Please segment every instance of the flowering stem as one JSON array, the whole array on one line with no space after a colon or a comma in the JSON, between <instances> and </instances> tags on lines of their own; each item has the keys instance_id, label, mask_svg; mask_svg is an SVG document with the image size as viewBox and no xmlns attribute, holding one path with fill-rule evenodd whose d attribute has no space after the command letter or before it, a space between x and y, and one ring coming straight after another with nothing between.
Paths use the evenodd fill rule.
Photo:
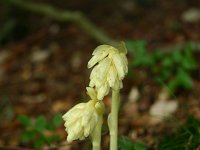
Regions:
<instances>
[{"instance_id":1,"label":"flowering stem","mask_svg":"<svg viewBox=\"0 0 200 150\"><path fill-rule=\"evenodd\" d=\"M93 150L100 150L101 148L101 130L103 121L103 117L102 115L99 119L99 120L96 127L95 128L92 134L92 140Z\"/></svg>"},{"instance_id":2,"label":"flowering stem","mask_svg":"<svg viewBox=\"0 0 200 150\"><path fill-rule=\"evenodd\" d=\"M110 124L110 128L109 126L110 132L110 150L117 150L117 146L118 130L118 118L119 104L120 100L119 95L119 90L112 90L112 99L111 112L111 116L109 124Z\"/></svg>"}]
</instances>

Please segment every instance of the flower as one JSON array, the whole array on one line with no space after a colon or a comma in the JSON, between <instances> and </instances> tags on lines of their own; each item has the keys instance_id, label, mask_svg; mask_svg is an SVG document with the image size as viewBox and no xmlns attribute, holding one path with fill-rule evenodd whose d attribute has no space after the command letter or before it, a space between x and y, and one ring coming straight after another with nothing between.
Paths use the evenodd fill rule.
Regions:
<instances>
[{"instance_id":1,"label":"flower","mask_svg":"<svg viewBox=\"0 0 200 150\"><path fill-rule=\"evenodd\" d=\"M119 45L118 49L109 45L101 45L96 48L92 54L94 56L89 60L88 64L88 68L90 68L94 67L90 75L90 81L89 86L94 87L96 87L97 91L97 99L102 100L104 96L108 94L110 89L110 87L115 90L120 90L123 86L122 81L125 76L128 72L128 62L126 57L127 51L124 43L121 43L121 45Z\"/></svg>"},{"instance_id":2,"label":"flower","mask_svg":"<svg viewBox=\"0 0 200 150\"><path fill-rule=\"evenodd\" d=\"M88 87L86 87L87 93L91 99L92 100L97 100L97 93L94 88Z\"/></svg>"},{"instance_id":3,"label":"flower","mask_svg":"<svg viewBox=\"0 0 200 150\"><path fill-rule=\"evenodd\" d=\"M85 103L80 103L76 105L72 108L65 114L64 113L63 118L65 122L64 126L66 127L65 131L66 130L68 134L67 140L68 142L72 142L74 140L78 139L82 140L89 136L93 131L97 124L100 117L102 117L103 112L104 110L104 106L102 102L101 101L91 100L89 102Z\"/></svg>"}]
</instances>

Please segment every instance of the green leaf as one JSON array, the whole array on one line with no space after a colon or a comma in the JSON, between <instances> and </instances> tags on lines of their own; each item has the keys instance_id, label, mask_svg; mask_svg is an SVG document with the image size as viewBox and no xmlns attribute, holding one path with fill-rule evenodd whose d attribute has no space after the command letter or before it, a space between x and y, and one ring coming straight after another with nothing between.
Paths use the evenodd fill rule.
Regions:
<instances>
[{"instance_id":1,"label":"green leaf","mask_svg":"<svg viewBox=\"0 0 200 150\"><path fill-rule=\"evenodd\" d=\"M198 65L196 61L192 58L185 58L182 63L183 68L187 70L192 70L196 69Z\"/></svg>"},{"instance_id":2,"label":"green leaf","mask_svg":"<svg viewBox=\"0 0 200 150\"><path fill-rule=\"evenodd\" d=\"M48 123L46 126L46 129L51 131L55 131L55 127L52 123Z\"/></svg>"},{"instance_id":3,"label":"green leaf","mask_svg":"<svg viewBox=\"0 0 200 150\"><path fill-rule=\"evenodd\" d=\"M62 123L63 122L62 115L63 114L59 113L57 115L56 113L52 120L53 125L56 127L60 126Z\"/></svg>"},{"instance_id":4,"label":"green leaf","mask_svg":"<svg viewBox=\"0 0 200 150\"><path fill-rule=\"evenodd\" d=\"M17 116L19 117L17 118L20 123L21 124L25 127L27 127L31 126L31 119L27 116L23 115L19 115L21 116Z\"/></svg>"},{"instance_id":5,"label":"green leaf","mask_svg":"<svg viewBox=\"0 0 200 150\"><path fill-rule=\"evenodd\" d=\"M169 87L170 93L174 94L173 93L175 92L179 85L179 81L177 77L175 77L175 78L169 81L167 85Z\"/></svg>"},{"instance_id":6,"label":"green leaf","mask_svg":"<svg viewBox=\"0 0 200 150\"><path fill-rule=\"evenodd\" d=\"M172 59L177 63L178 63L182 62L183 58L182 53L181 54L180 50L174 50L174 52L172 54Z\"/></svg>"},{"instance_id":7,"label":"green leaf","mask_svg":"<svg viewBox=\"0 0 200 150\"><path fill-rule=\"evenodd\" d=\"M195 51L192 45L192 43L187 43L184 48L183 50L185 51L183 51L186 56L191 57L194 51Z\"/></svg>"},{"instance_id":8,"label":"green leaf","mask_svg":"<svg viewBox=\"0 0 200 150\"><path fill-rule=\"evenodd\" d=\"M158 61L162 59L164 59L162 58L166 56L162 53L160 52L163 50L157 49L152 53L152 55L154 60Z\"/></svg>"},{"instance_id":9,"label":"green leaf","mask_svg":"<svg viewBox=\"0 0 200 150\"><path fill-rule=\"evenodd\" d=\"M123 137L125 136L121 137L118 139L118 146L120 149L121 150L133 150L134 148L132 141L127 137Z\"/></svg>"},{"instance_id":10,"label":"green leaf","mask_svg":"<svg viewBox=\"0 0 200 150\"><path fill-rule=\"evenodd\" d=\"M48 123L45 117L44 116L40 116L36 118L35 123L35 130L38 130L36 131L41 132L45 130L46 128L46 126Z\"/></svg>"},{"instance_id":11,"label":"green leaf","mask_svg":"<svg viewBox=\"0 0 200 150\"><path fill-rule=\"evenodd\" d=\"M123 137L119 137L118 142L118 146L120 149L121 150L147 150L147 149L142 142L139 142L133 143L130 138L122 136Z\"/></svg>"},{"instance_id":12,"label":"green leaf","mask_svg":"<svg viewBox=\"0 0 200 150\"><path fill-rule=\"evenodd\" d=\"M179 85L184 88L188 89L192 89L193 87L193 83L192 79L188 73L183 70L180 70L178 73L177 77L179 81Z\"/></svg>"},{"instance_id":13,"label":"green leaf","mask_svg":"<svg viewBox=\"0 0 200 150\"><path fill-rule=\"evenodd\" d=\"M187 70L193 70L197 68L198 64L192 54L191 54L187 52L189 50L185 50L184 53L184 55L182 63L182 67Z\"/></svg>"},{"instance_id":14,"label":"green leaf","mask_svg":"<svg viewBox=\"0 0 200 150\"><path fill-rule=\"evenodd\" d=\"M170 69L162 69L160 73L161 74L159 74L162 79L163 80L167 80L172 74L172 73Z\"/></svg>"},{"instance_id":15,"label":"green leaf","mask_svg":"<svg viewBox=\"0 0 200 150\"><path fill-rule=\"evenodd\" d=\"M21 135L21 142L23 143L27 143L33 140L34 137L36 133L33 131L24 131Z\"/></svg>"},{"instance_id":16,"label":"green leaf","mask_svg":"<svg viewBox=\"0 0 200 150\"><path fill-rule=\"evenodd\" d=\"M130 40L126 41L126 43L127 49L130 50L128 51L135 55L135 57L139 58L139 57L144 55L145 53L146 55L146 41L142 40L135 41L131 40Z\"/></svg>"},{"instance_id":17,"label":"green leaf","mask_svg":"<svg viewBox=\"0 0 200 150\"><path fill-rule=\"evenodd\" d=\"M126 44L129 51L132 55L133 59L131 63L132 65L137 67L138 66L145 66L143 67L151 66L155 65L155 62L154 55L148 53L146 49L146 43L147 45L146 41L142 40L135 41L129 40L130 41L126 41Z\"/></svg>"},{"instance_id":18,"label":"green leaf","mask_svg":"<svg viewBox=\"0 0 200 150\"><path fill-rule=\"evenodd\" d=\"M174 63L173 58L169 57L165 57L162 61L162 65L165 67L173 67Z\"/></svg>"},{"instance_id":19,"label":"green leaf","mask_svg":"<svg viewBox=\"0 0 200 150\"><path fill-rule=\"evenodd\" d=\"M54 136L46 137L46 139L47 143L52 144L50 143L56 142L60 140L60 137L57 135L52 135Z\"/></svg>"},{"instance_id":20,"label":"green leaf","mask_svg":"<svg viewBox=\"0 0 200 150\"><path fill-rule=\"evenodd\" d=\"M199 144L200 138L200 133L199 135L200 126L200 122L194 118L193 117L189 117L186 123L185 123L177 128L176 131L166 136L162 139L160 141L158 145L159 149L164 150L183 150L187 149L190 150L194 150L198 149L200 142Z\"/></svg>"},{"instance_id":21,"label":"green leaf","mask_svg":"<svg viewBox=\"0 0 200 150\"><path fill-rule=\"evenodd\" d=\"M147 150L147 149L142 142L138 142L134 144L134 150Z\"/></svg>"},{"instance_id":22,"label":"green leaf","mask_svg":"<svg viewBox=\"0 0 200 150\"><path fill-rule=\"evenodd\" d=\"M169 88L172 93L176 91L178 87L190 90L191 89L193 88L193 81L188 72L185 71L181 69L180 68L174 79L170 80L168 84Z\"/></svg>"},{"instance_id":23,"label":"green leaf","mask_svg":"<svg viewBox=\"0 0 200 150\"><path fill-rule=\"evenodd\" d=\"M46 144L46 142L44 138L42 137L38 138L38 139L34 141L34 148L37 149L41 149L41 146L45 144Z\"/></svg>"}]
</instances>

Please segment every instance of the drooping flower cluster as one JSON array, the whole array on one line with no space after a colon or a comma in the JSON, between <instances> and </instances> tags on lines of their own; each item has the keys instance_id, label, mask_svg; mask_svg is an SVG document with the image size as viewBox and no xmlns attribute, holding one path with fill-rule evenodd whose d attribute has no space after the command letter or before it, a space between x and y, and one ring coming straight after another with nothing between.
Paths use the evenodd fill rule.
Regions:
<instances>
[{"instance_id":1,"label":"drooping flower cluster","mask_svg":"<svg viewBox=\"0 0 200 150\"><path fill-rule=\"evenodd\" d=\"M63 119L65 122L64 126L68 134L67 141L70 142L77 139L83 140L90 135L100 135L101 129L98 127L102 125L102 119L104 111L104 104L102 100L104 96L108 94L110 89L117 90L121 89L123 85L122 81L124 77L128 71L128 64L126 56L127 51L123 42L116 48L109 45L102 45L97 47L92 54L93 56L88 63L88 68L94 67L91 73L89 87L87 87L87 93L90 97L90 100L86 103L81 103L76 105L72 108L65 114L63 115ZM96 140L93 137L92 140Z\"/></svg>"},{"instance_id":2,"label":"drooping flower cluster","mask_svg":"<svg viewBox=\"0 0 200 150\"><path fill-rule=\"evenodd\" d=\"M97 101L96 97L96 93L94 89L89 87L88 86L87 91L88 94L91 98L91 100L86 103L80 103L76 105L72 108L65 114L63 115L63 119L65 122L65 124L64 125L68 134L67 141L70 142L74 140L78 139L82 140L89 136L93 131L98 122L98 121L102 115L104 110L104 106L103 102L99 101Z\"/></svg>"},{"instance_id":3,"label":"drooping flower cluster","mask_svg":"<svg viewBox=\"0 0 200 150\"><path fill-rule=\"evenodd\" d=\"M110 89L110 87L115 90L120 90L123 86L122 81L124 77L127 74L128 70L128 66L127 68L128 62L126 56L127 51L125 46L122 42L120 46L118 49L109 45L101 45L96 48L92 54L93 56L88 63L88 68L94 67L91 73L90 78L90 82L89 86L94 87L96 88L97 92L97 99L102 100L104 96L108 94Z\"/></svg>"}]
</instances>

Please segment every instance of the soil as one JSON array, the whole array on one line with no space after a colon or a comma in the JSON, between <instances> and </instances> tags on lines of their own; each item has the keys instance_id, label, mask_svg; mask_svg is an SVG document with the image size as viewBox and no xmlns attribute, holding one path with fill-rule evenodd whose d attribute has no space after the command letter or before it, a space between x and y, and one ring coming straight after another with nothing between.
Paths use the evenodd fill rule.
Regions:
<instances>
[{"instance_id":1,"label":"soil","mask_svg":"<svg viewBox=\"0 0 200 150\"><path fill-rule=\"evenodd\" d=\"M1 27L10 21L14 21L15 25L11 32L1 41L0 54L0 117L1 121L0 126L0 149L34 149L32 143L26 144L21 143L20 138L23 128L17 120L18 116L24 114L32 118L34 118L40 115L45 115L47 119L51 119L54 114L59 113L63 114L73 106L79 102L88 100L85 87L89 84L89 75L92 70L87 69L87 64L95 47L102 43L98 43L78 26L72 22L61 23L53 20L45 16L32 13L13 6L0 6L1 13L0 18ZM99 27L116 40L136 40L145 39L148 43L148 47L149 51L156 48L163 48L190 41L200 41L200 21L192 22L183 21L181 17L183 13L192 8L200 8L200 2L193 0L176 0L172 1L156 0L125 0L118 0L114 2L110 0L97 1L88 0L83 2L79 0L67 1L41 0L37 0L36 3L45 3L64 10L80 11ZM199 80L200 66L198 66L197 72L194 72L193 79L195 88L191 91L180 90L180 92L169 98L178 101L179 105L173 117L159 122L154 122L149 114L149 110L161 92L162 88L153 82L152 78L148 74L147 70L137 69L133 70L136 74L124 79L124 87L121 93L122 104L120 108L119 118L119 135L129 136L134 141L142 141L151 149L157 149L156 146L158 139L175 129L178 124L175 120L181 123L185 121L190 114L200 121L200 84ZM66 142L66 138L67 134L64 130L64 126L60 126L55 132L61 137L60 141L53 145L58 149L81 149L90 149L90 144L89 139L82 141L76 141L70 144ZM106 111L104 123L105 123L102 139L103 149L108 149L109 141L109 135L106 120L109 111ZM130 92L133 87L137 88L140 94L138 102L132 102L128 100ZM104 101L108 110L110 106L111 97L107 96ZM50 149L47 145L42 149Z\"/></svg>"}]
</instances>

